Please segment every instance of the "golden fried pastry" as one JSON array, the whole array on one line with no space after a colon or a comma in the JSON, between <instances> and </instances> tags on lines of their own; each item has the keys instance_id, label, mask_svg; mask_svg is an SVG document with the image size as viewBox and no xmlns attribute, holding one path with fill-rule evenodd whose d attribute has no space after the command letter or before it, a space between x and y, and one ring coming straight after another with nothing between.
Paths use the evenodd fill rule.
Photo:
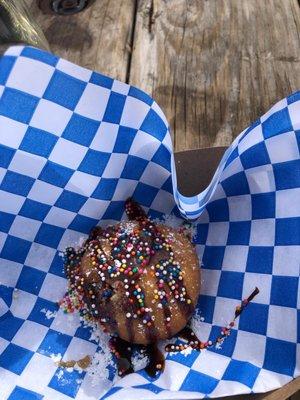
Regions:
<instances>
[{"instance_id":1,"label":"golden fried pastry","mask_svg":"<svg viewBox=\"0 0 300 400\"><path fill-rule=\"evenodd\" d=\"M200 271L196 253L194 248L187 236L177 229L172 228L152 222L138 205L129 199L126 203L126 212L130 221L123 221L116 225L103 229L97 227L92 232L82 248L76 251L70 247L66 251L66 273L69 280L69 288L76 296L80 305L81 312L99 323L108 332L130 343L146 345L155 343L160 340L170 338L185 327L193 312L199 295L200 287Z\"/></svg>"}]
</instances>

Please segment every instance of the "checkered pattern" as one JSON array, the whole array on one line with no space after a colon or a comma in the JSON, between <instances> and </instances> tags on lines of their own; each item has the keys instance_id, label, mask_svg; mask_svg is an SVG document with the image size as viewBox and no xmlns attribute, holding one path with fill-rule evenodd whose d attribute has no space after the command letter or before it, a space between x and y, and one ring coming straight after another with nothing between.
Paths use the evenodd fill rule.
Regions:
<instances>
[{"instance_id":1,"label":"checkered pattern","mask_svg":"<svg viewBox=\"0 0 300 400\"><path fill-rule=\"evenodd\" d=\"M300 93L296 93L278 103L237 138L226 152L209 187L197 196L188 199L177 192L172 146L166 119L158 106L148 95L136 88L72 64L53 55L30 47L10 47L0 62L0 397L4 399L103 399L202 398L271 390L300 375L300 319L299 270L300 248ZM231 319L235 306L257 286L261 291L238 321L238 325L220 349L212 349L199 353L168 355L165 372L152 380L142 370L119 381L109 390L103 383L91 387L91 377L85 373L62 371L56 367L50 356L59 353L66 359L78 359L87 354L92 355L99 350L75 315L68 317L59 310L56 302L63 296L66 286L60 253L66 246L76 244L96 223L107 224L124 218L124 202L128 196L134 197L154 218L179 210L183 216L196 220L197 232L195 239L202 264L203 287L197 310L203 317L198 334L202 340L214 339Z\"/></svg>"}]
</instances>

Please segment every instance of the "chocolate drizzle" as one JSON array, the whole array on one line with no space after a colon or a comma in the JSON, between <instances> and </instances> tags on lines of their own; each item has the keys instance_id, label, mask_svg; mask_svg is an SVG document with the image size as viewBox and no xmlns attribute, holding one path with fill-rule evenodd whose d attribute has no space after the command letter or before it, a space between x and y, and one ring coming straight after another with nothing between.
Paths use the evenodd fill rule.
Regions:
<instances>
[{"instance_id":1,"label":"chocolate drizzle","mask_svg":"<svg viewBox=\"0 0 300 400\"><path fill-rule=\"evenodd\" d=\"M65 252L66 264L66 274L70 281L70 289L76 292L78 296L82 301L82 309L93 318L99 318L106 322L115 320L102 308L109 310L110 299L114 296L117 283L127 298L123 303L124 311L127 319L139 318L144 325L150 342L155 341L154 317L151 306L145 307L145 294L139 281L142 275L152 269L151 273L156 279L157 288L154 290L152 303L163 309L165 318L166 329L169 331L171 316L169 302L171 298L187 311L193 311L193 304L187 293L183 280L183 275L179 263L175 260L171 245L168 240L157 228L138 205L129 199L126 203L125 207L129 220L138 221L138 229L134 228L130 232L125 226L111 227L105 229L97 228L93 229L83 248L77 251L69 247ZM81 267L81 260L83 255L87 254L90 259L91 265L85 275ZM163 257L150 266L152 259L159 251ZM134 339L129 334L129 340Z\"/></svg>"},{"instance_id":2,"label":"chocolate drizzle","mask_svg":"<svg viewBox=\"0 0 300 400\"><path fill-rule=\"evenodd\" d=\"M145 369L149 376L151 377L155 377L157 373L163 371L165 366L165 358L155 343L147 346L146 347L146 353L149 357L149 362Z\"/></svg>"},{"instance_id":3,"label":"chocolate drizzle","mask_svg":"<svg viewBox=\"0 0 300 400\"><path fill-rule=\"evenodd\" d=\"M112 352L116 358L118 373L119 376L123 377L135 371L133 369L132 360L133 350L136 349L142 353L149 358L148 364L145 369L149 376L155 377L157 373L163 371L165 366L165 360L164 356L159 349L155 343L146 346L142 345L133 345L126 341L118 337L112 337L110 340L110 348Z\"/></svg>"},{"instance_id":4,"label":"chocolate drizzle","mask_svg":"<svg viewBox=\"0 0 300 400\"><path fill-rule=\"evenodd\" d=\"M230 329L234 326L234 322L243 311L249 303L259 292L258 288L255 289L248 298L243 300L240 305L236 307L234 319L228 326L221 329L221 335L217 337L214 341L202 342L196 335L191 328L187 326L177 334L178 337L186 342L185 344L169 344L165 346L165 351L170 353L174 352L174 353L182 351L189 347L198 351L214 346L223 342L226 337L230 335ZM134 371L131 363L132 351L133 348L131 344L117 337L113 337L111 340L111 348L117 359L117 363L120 376L124 376ZM135 346L148 355L149 359L149 363L145 369L149 376L155 377L157 373L164 370L165 362L164 356L160 351L155 343L147 346Z\"/></svg>"},{"instance_id":5,"label":"chocolate drizzle","mask_svg":"<svg viewBox=\"0 0 300 400\"><path fill-rule=\"evenodd\" d=\"M225 327L221 328L221 335L217 337L214 341L201 342L193 331L188 325L182 331L178 333L178 337L182 339L188 343L182 344L169 344L165 346L165 351L170 353L183 351L189 347L195 350L201 351L200 350L221 344L228 335L229 337L231 329L235 326L235 321L238 317L244 310L251 300L259 293L259 289L256 287L249 297L243 300L240 305L236 307L235 314L233 320Z\"/></svg>"},{"instance_id":6,"label":"chocolate drizzle","mask_svg":"<svg viewBox=\"0 0 300 400\"><path fill-rule=\"evenodd\" d=\"M134 342L133 320L137 318L143 328L149 343L155 343L159 335L155 326L155 314L152 307L162 308L167 336L172 337L172 331L170 325L172 315L170 304L176 302L188 317L193 311L194 307L184 284L184 275L180 265L174 258L171 242L146 215L141 207L130 199L125 202L125 208L129 221L135 221L130 227L130 222L111 226L105 229L97 227L92 230L83 247L78 250L71 248L65 250L65 269L69 282L68 296L76 302L70 306L78 309L83 317L99 323L108 332L118 334L118 324L116 313L122 309L126 318L125 323L129 342ZM145 293L143 289L143 275L149 273L154 279L156 286L153 291L153 296L145 302ZM163 368L164 364L158 349L154 358L161 361L155 363Z\"/></svg>"},{"instance_id":7,"label":"chocolate drizzle","mask_svg":"<svg viewBox=\"0 0 300 400\"><path fill-rule=\"evenodd\" d=\"M122 377L131 373L134 372L132 363L131 362L132 352L133 352L131 344L126 341L125 341L119 337L112 337L109 342L110 348L113 354L115 355L117 362L118 375Z\"/></svg>"},{"instance_id":8,"label":"chocolate drizzle","mask_svg":"<svg viewBox=\"0 0 300 400\"><path fill-rule=\"evenodd\" d=\"M155 376L158 372L164 370L165 360L156 343L159 336L156 331L155 316L152 309L152 305L162 309L165 327L169 337L173 336L170 326L172 315L170 304L176 302L184 315L190 316L194 309L194 305L187 292L184 282L184 276L179 263L175 260L171 242L159 230L138 205L129 199L125 205L129 220L138 222L131 225L130 223L111 226L105 229L97 227L93 229L83 247L78 250L67 248L65 252L65 269L69 282L68 292L62 302L68 313L78 309L82 317L98 323L106 331L114 334L110 341L110 347L116 358L119 376L124 376L133 372L132 358L133 344L135 337L133 326L133 320L137 319L143 328L150 345L134 345L138 349L149 357L149 362L146 368L147 373L151 376ZM187 343L183 344L169 344L164 348L168 352L178 352L190 347L198 351L223 342L225 337L229 335L237 317L241 314L249 302L258 294L259 290L255 288L254 292L236 308L233 321L226 327L222 328L220 336L213 341L201 342L188 325L177 335ZM145 294L143 288L143 275L150 272L156 284L150 306L148 298L146 306ZM118 337L118 326L116 305L124 313L127 333L129 342Z\"/></svg>"}]
</instances>

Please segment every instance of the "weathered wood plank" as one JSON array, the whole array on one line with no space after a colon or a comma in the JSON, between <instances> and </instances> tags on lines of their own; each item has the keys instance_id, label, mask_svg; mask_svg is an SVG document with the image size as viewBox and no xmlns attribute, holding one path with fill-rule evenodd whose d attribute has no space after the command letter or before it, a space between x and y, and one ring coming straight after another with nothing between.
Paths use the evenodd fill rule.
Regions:
<instances>
[{"instance_id":1,"label":"weathered wood plank","mask_svg":"<svg viewBox=\"0 0 300 400\"><path fill-rule=\"evenodd\" d=\"M85 67L96 70L115 78L125 81L126 79L130 56L130 42L131 44L135 7L135 0L105 0L97 1L88 9L78 14L71 16L45 15L38 8L36 4L36 0L27 0L30 5L31 11L42 28L49 43L52 51L60 56Z\"/></svg>"},{"instance_id":2,"label":"weathered wood plank","mask_svg":"<svg viewBox=\"0 0 300 400\"><path fill-rule=\"evenodd\" d=\"M209 0L139 0L131 66L130 71L130 83L138 86L150 93L162 107L171 125L176 150L182 150L210 146L229 145L237 134L264 112L275 102L300 87L300 65L299 50L300 14L297 0Z\"/></svg>"}]
</instances>

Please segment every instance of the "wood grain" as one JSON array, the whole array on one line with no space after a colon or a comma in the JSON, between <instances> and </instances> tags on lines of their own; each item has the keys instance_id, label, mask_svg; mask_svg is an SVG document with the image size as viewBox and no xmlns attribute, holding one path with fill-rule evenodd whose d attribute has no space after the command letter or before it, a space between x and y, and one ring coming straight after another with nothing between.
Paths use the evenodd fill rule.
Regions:
<instances>
[{"instance_id":1,"label":"wood grain","mask_svg":"<svg viewBox=\"0 0 300 400\"><path fill-rule=\"evenodd\" d=\"M300 87L300 68L299 49L300 15L297 0L209 0L139 0L138 5L132 59L129 78L131 84L141 87L152 95L165 112L171 125L176 150L190 149L209 146L229 145L237 134L264 112L275 102Z\"/></svg>"},{"instance_id":2,"label":"wood grain","mask_svg":"<svg viewBox=\"0 0 300 400\"><path fill-rule=\"evenodd\" d=\"M93 6L81 13L71 16L47 15L42 13L37 6L36 0L26 0L30 6L31 11L42 28L53 52L62 57L87 68L99 71L106 75L125 81L127 77L127 73L129 66L131 48L130 45L134 28L135 2L131 0L97 0Z\"/></svg>"},{"instance_id":3,"label":"wood grain","mask_svg":"<svg viewBox=\"0 0 300 400\"><path fill-rule=\"evenodd\" d=\"M277 101L300 87L300 12L297 0L131 0L97 0L93 6L84 12L70 17L43 15L37 8L35 0L25 0L29 3L49 42L53 52L76 63L138 86L152 95L165 112L170 125L176 151L213 146L228 146L235 136Z\"/></svg>"}]
</instances>

